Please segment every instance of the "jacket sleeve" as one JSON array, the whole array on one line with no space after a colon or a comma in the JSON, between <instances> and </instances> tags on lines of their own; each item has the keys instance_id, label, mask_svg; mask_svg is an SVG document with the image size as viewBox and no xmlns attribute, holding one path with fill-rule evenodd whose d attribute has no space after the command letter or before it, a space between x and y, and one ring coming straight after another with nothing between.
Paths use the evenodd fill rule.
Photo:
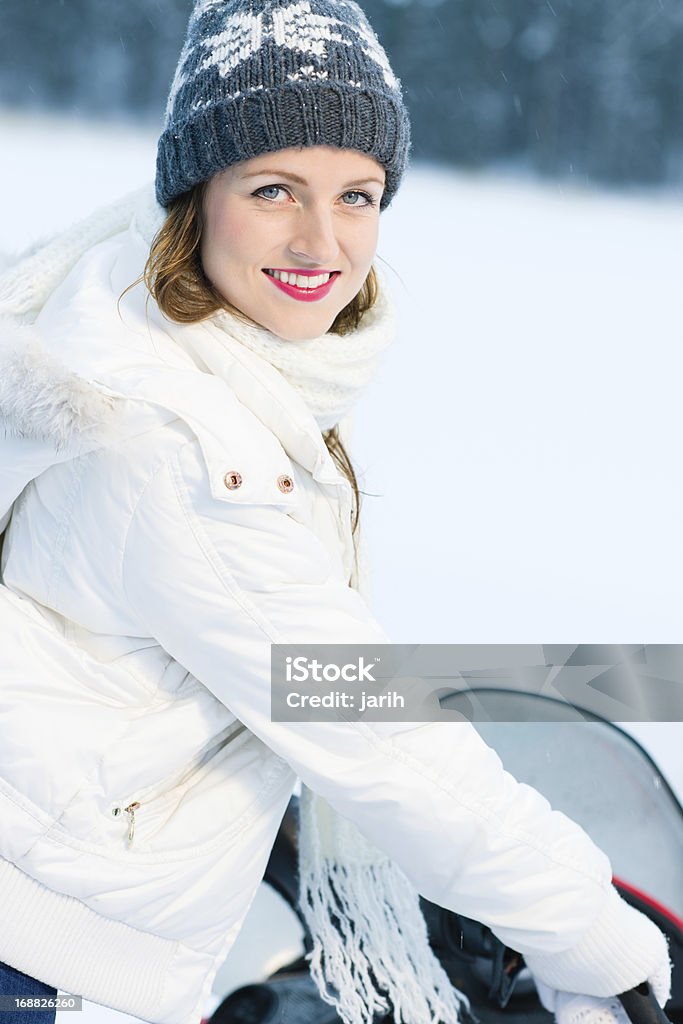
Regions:
<instances>
[{"instance_id":1,"label":"jacket sleeve","mask_svg":"<svg viewBox=\"0 0 683 1024\"><path fill-rule=\"evenodd\" d=\"M121 565L126 598L140 626L207 688L340 813L353 821L371 842L394 859L422 895L437 904L488 924L503 941L524 954L532 971L550 987L600 996L614 994L646 979L661 958L663 936L646 918L627 906L612 887L610 863L579 826L551 808L545 798L504 771L497 755L468 723L325 722L277 723L270 719L270 643L387 643L388 638L358 594L346 586L318 538L279 507L214 499L198 443L192 440L164 459L149 480L131 518Z\"/></svg>"}]
</instances>

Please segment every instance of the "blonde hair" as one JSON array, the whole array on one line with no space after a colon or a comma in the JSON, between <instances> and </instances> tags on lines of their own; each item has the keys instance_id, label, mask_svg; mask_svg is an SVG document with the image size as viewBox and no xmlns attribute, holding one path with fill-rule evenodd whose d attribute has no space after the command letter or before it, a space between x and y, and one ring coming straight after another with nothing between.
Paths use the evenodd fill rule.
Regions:
<instances>
[{"instance_id":1,"label":"blonde hair","mask_svg":"<svg viewBox=\"0 0 683 1024\"><path fill-rule=\"evenodd\" d=\"M203 225L203 202L208 182L202 182L169 203L166 220L153 239L142 276L128 287L122 294L143 281L164 315L176 323L189 324L205 319L220 310L225 310L251 324L248 317L224 299L205 274L201 261L200 247ZM376 272L371 268L359 293L337 315L329 332L343 336L358 327L364 315L376 302L379 290ZM323 432L323 439L334 462L350 483L353 493L352 533L356 535L360 512L360 491L352 464L336 427Z\"/></svg>"}]
</instances>

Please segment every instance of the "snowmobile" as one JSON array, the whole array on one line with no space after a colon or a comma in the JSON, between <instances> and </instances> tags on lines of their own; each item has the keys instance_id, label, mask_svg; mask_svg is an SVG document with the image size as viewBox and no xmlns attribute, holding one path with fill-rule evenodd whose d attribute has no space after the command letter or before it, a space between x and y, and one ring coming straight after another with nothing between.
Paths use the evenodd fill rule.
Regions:
<instances>
[{"instance_id":1,"label":"snowmobile","mask_svg":"<svg viewBox=\"0 0 683 1024\"><path fill-rule=\"evenodd\" d=\"M612 723L553 698L488 687L475 691L480 708L488 708L489 714L477 717L476 727L485 741L497 751L504 765L519 781L532 785L547 797L551 804L577 821L610 857L616 887L627 901L650 917L667 934L673 966L672 994L664 1014L646 983L619 997L632 1024L683 1024L683 807L652 759L633 737ZM452 983L470 999L469 1017L462 1011L462 1024L552 1024L553 1018L540 1004L532 978L520 954L504 945L485 925L420 899L431 945ZM271 854L264 881L284 899L304 927L303 954L259 983L241 986L227 996L203 1024L341 1024L333 1007L322 1000L308 970L306 955L311 946L297 903L297 797L292 798ZM394 1024L391 1013L375 1019L375 1024ZM458 694L441 703L458 710Z\"/></svg>"}]
</instances>

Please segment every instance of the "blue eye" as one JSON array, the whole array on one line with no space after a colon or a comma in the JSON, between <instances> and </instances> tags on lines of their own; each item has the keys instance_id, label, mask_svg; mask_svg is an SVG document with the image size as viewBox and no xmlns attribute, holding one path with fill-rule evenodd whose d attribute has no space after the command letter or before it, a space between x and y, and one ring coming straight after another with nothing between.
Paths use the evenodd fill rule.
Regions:
<instances>
[{"instance_id":1,"label":"blue eye","mask_svg":"<svg viewBox=\"0 0 683 1024\"><path fill-rule=\"evenodd\" d=\"M272 201L276 201L278 199L279 193L285 191L282 186L270 185L272 186L265 186L255 191L252 195Z\"/></svg>"},{"instance_id":2,"label":"blue eye","mask_svg":"<svg viewBox=\"0 0 683 1024\"><path fill-rule=\"evenodd\" d=\"M346 192L341 198L345 205L354 206L375 206L375 201L372 196L365 192L357 190ZM352 202L347 202L347 197L352 197ZM362 202L357 202L358 198L362 200Z\"/></svg>"}]
</instances>

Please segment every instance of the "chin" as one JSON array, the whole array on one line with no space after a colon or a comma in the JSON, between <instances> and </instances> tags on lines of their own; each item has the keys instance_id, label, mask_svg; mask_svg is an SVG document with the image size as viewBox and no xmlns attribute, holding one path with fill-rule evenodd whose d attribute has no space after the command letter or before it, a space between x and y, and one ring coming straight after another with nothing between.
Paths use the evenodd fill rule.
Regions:
<instances>
[{"instance_id":1,"label":"chin","mask_svg":"<svg viewBox=\"0 0 683 1024\"><path fill-rule=\"evenodd\" d=\"M315 339L327 333L331 327L337 314L330 319L325 319L325 321L319 321L315 324L289 324L271 325L268 329L283 341L300 342L307 341Z\"/></svg>"}]
</instances>

